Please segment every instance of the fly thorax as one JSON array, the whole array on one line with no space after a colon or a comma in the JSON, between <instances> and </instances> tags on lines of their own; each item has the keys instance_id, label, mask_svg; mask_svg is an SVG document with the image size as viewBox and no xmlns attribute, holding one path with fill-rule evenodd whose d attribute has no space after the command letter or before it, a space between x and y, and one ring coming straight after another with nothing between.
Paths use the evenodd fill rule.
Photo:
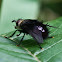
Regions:
<instances>
[{"instance_id":1,"label":"fly thorax","mask_svg":"<svg viewBox=\"0 0 62 62\"><path fill-rule=\"evenodd\" d=\"M18 22L18 26L22 25L22 22L25 20L21 20Z\"/></svg>"}]
</instances>

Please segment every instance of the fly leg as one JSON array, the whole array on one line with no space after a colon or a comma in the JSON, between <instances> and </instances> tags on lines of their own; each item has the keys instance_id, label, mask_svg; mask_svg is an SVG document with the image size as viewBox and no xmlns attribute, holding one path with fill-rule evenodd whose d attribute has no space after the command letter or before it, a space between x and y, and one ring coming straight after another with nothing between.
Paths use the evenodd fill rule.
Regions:
<instances>
[{"instance_id":1,"label":"fly leg","mask_svg":"<svg viewBox=\"0 0 62 62\"><path fill-rule=\"evenodd\" d=\"M51 36L52 37L47 37L50 38L55 38Z\"/></svg>"},{"instance_id":2,"label":"fly leg","mask_svg":"<svg viewBox=\"0 0 62 62\"><path fill-rule=\"evenodd\" d=\"M15 36L20 36L21 33L20 33L17 35Z\"/></svg>"},{"instance_id":3,"label":"fly leg","mask_svg":"<svg viewBox=\"0 0 62 62\"><path fill-rule=\"evenodd\" d=\"M40 43L37 42L38 46L39 45L40 49L44 49L40 46Z\"/></svg>"},{"instance_id":4,"label":"fly leg","mask_svg":"<svg viewBox=\"0 0 62 62\"><path fill-rule=\"evenodd\" d=\"M13 36L14 36L14 35L17 31L21 31L19 30L18 30L14 31L14 32L11 36L7 37L5 35L5 38L9 38Z\"/></svg>"},{"instance_id":5,"label":"fly leg","mask_svg":"<svg viewBox=\"0 0 62 62\"><path fill-rule=\"evenodd\" d=\"M20 33L15 36L19 36L23 31L19 30L21 31L19 31Z\"/></svg>"},{"instance_id":6,"label":"fly leg","mask_svg":"<svg viewBox=\"0 0 62 62\"><path fill-rule=\"evenodd\" d=\"M20 45L23 40L25 36L25 32L19 43L17 46L21 46Z\"/></svg>"}]
</instances>

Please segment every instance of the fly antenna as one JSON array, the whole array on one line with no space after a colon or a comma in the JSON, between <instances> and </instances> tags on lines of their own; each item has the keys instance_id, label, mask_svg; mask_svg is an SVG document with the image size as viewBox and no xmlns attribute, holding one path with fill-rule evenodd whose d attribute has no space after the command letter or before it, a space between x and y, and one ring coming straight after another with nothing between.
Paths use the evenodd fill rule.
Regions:
<instances>
[{"instance_id":1,"label":"fly antenna","mask_svg":"<svg viewBox=\"0 0 62 62\"><path fill-rule=\"evenodd\" d=\"M11 21L14 22L16 22L16 20Z\"/></svg>"}]
</instances>

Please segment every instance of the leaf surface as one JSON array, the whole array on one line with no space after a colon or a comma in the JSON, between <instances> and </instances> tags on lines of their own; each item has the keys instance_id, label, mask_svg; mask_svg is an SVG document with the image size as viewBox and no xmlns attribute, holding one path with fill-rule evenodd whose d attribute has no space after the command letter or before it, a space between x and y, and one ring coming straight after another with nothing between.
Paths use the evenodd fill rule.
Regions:
<instances>
[{"instance_id":1,"label":"leaf surface","mask_svg":"<svg viewBox=\"0 0 62 62\"><path fill-rule=\"evenodd\" d=\"M43 47L43 51L42 49L41 51L37 44L35 40L29 35L26 35L22 43L19 47L16 46L19 42L23 35L23 33L18 37L15 35L19 33L18 32L11 38L7 39L3 37L6 36L10 36L11 34L12 32L13 34L13 31L8 33L2 34L0 38L0 61L3 62L12 62L10 61L15 62L13 61L17 62L21 62L19 61L24 62L37 62L35 61L40 62L62 62L62 17L60 18L59 18L55 20L47 22L45 22L53 26L54 26L59 28L55 28L49 27L47 28L51 31L50 32L49 36L53 36L55 38L49 38L45 40L44 39L44 43L40 45Z\"/></svg>"}]
</instances>

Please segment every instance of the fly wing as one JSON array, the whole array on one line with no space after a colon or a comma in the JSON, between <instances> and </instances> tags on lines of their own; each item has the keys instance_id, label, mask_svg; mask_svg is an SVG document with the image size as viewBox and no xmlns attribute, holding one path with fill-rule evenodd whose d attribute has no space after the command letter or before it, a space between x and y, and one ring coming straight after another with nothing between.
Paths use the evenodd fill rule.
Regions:
<instances>
[{"instance_id":1,"label":"fly wing","mask_svg":"<svg viewBox=\"0 0 62 62\"><path fill-rule=\"evenodd\" d=\"M30 30L29 33L38 43L43 43L43 40L42 33L38 28L36 25L33 29L34 30Z\"/></svg>"}]
</instances>

